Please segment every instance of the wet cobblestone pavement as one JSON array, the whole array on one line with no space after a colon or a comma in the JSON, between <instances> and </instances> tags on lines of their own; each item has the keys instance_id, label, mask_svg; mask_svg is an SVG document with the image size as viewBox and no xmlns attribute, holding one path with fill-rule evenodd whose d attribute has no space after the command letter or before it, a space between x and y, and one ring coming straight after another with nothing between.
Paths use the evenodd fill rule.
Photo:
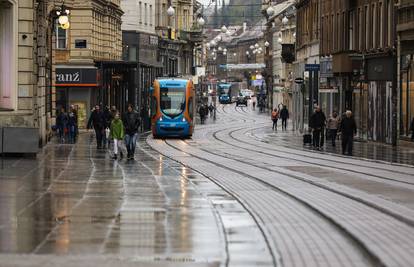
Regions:
<instances>
[{"instance_id":1,"label":"wet cobblestone pavement","mask_svg":"<svg viewBox=\"0 0 414 267\"><path fill-rule=\"evenodd\" d=\"M252 218L237 201L205 177L153 151L142 141L136 155L136 161L113 161L106 150L96 150L88 134L83 134L76 145L49 144L36 159L13 159L3 158L0 173L0 266L187 266L223 266L228 264L230 254L245 257L247 251L257 251L258 257L269 255L267 248Z\"/></svg>"},{"instance_id":2,"label":"wet cobblestone pavement","mask_svg":"<svg viewBox=\"0 0 414 267\"><path fill-rule=\"evenodd\" d=\"M407 146L390 152L391 147L365 143L356 144L355 157L345 157L328 147L322 153L302 147L300 136L290 132L272 132L269 117L246 108L220 105L218 111L217 120L208 119L206 125L198 125L192 140L171 139L165 140L142 135L139 141L135 161L112 160L110 151L95 149L94 140L87 134L82 134L77 145L48 144L37 158L2 158L0 172L0 267L11 266L222 266L412 266L414 259L414 171L411 148Z\"/></svg>"}]
</instances>

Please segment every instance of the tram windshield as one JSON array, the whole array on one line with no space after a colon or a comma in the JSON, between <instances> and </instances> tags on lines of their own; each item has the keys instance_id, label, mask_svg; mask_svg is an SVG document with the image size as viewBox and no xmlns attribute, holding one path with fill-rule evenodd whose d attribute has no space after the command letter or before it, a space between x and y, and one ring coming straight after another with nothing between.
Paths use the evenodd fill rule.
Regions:
<instances>
[{"instance_id":1,"label":"tram windshield","mask_svg":"<svg viewBox=\"0 0 414 267\"><path fill-rule=\"evenodd\" d=\"M163 113L168 116L173 117L180 115L184 110L185 108L185 88L172 88L162 87L164 88L160 88L161 97L160 98L160 107Z\"/></svg>"},{"instance_id":2,"label":"tram windshield","mask_svg":"<svg viewBox=\"0 0 414 267\"><path fill-rule=\"evenodd\" d=\"M221 84L223 85L218 85L219 93L221 95L229 95L229 93L231 86L226 84Z\"/></svg>"}]
</instances>

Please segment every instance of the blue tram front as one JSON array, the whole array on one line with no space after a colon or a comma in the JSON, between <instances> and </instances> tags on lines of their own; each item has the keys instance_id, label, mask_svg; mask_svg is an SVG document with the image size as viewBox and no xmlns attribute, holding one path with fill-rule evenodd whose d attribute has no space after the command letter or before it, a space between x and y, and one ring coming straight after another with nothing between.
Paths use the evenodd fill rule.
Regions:
<instances>
[{"instance_id":1,"label":"blue tram front","mask_svg":"<svg viewBox=\"0 0 414 267\"><path fill-rule=\"evenodd\" d=\"M219 98L219 102L222 104L228 104L232 102L231 95L232 97L231 90L231 84L229 83L219 83L217 87L218 87Z\"/></svg>"},{"instance_id":2,"label":"blue tram front","mask_svg":"<svg viewBox=\"0 0 414 267\"><path fill-rule=\"evenodd\" d=\"M151 95L151 122L152 132L154 137L191 137L193 133L194 127L193 119L194 113L194 88L192 83L190 80L169 78L167 79L155 79Z\"/></svg>"}]
</instances>

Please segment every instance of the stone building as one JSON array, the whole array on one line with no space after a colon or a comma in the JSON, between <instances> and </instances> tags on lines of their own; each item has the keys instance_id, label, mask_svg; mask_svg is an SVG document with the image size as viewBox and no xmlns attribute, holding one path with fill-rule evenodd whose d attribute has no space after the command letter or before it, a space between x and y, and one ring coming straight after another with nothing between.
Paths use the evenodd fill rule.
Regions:
<instances>
[{"instance_id":1,"label":"stone building","mask_svg":"<svg viewBox=\"0 0 414 267\"><path fill-rule=\"evenodd\" d=\"M134 62L137 64L134 70L134 77L136 86L135 101L128 101L138 106L138 109L149 110L149 90L155 78L162 75L162 64L159 60L158 46L159 42L158 36L155 29L156 25L156 0L150 0L138 1L132 0L121 0L121 6L125 13L122 17L122 27L123 60L129 62ZM142 112L144 128L150 128L148 113Z\"/></svg>"},{"instance_id":2,"label":"stone building","mask_svg":"<svg viewBox=\"0 0 414 267\"><path fill-rule=\"evenodd\" d=\"M53 68L54 76L52 94L52 102L53 110L59 110L62 106L66 109L73 104L78 111L80 128L85 127L92 107L97 104L109 104L120 105L121 101L118 97L119 93L113 92L116 88L108 88L103 85L106 75L99 62L121 62L122 53L121 17L123 13L120 7L120 0L89 0L85 1L73 0L68 7L70 11L70 28L65 30L57 24L53 40Z\"/></svg>"},{"instance_id":3,"label":"stone building","mask_svg":"<svg viewBox=\"0 0 414 267\"><path fill-rule=\"evenodd\" d=\"M25 129L33 128L39 135L34 137L35 144L46 144L50 131L51 104L49 91L50 87L50 76L46 68L49 63L47 51L48 23L48 10L46 1L23 0L19 1L13 0L0 0L0 124L0 128L19 127L19 132L26 136L19 139L18 135L2 143L23 145L27 138L33 137L33 131L30 137L25 134Z\"/></svg>"},{"instance_id":4,"label":"stone building","mask_svg":"<svg viewBox=\"0 0 414 267\"><path fill-rule=\"evenodd\" d=\"M195 13L202 7L194 0L156 0L156 7L155 11L156 21L156 28L159 38L160 36L159 45L160 60L163 65L163 74L167 76L176 75L191 76L193 71L194 53L193 49L195 44L202 42L202 33L201 28L197 25ZM167 11L170 6L174 8L174 16L169 16Z\"/></svg>"},{"instance_id":5,"label":"stone building","mask_svg":"<svg viewBox=\"0 0 414 267\"><path fill-rule=\"evenodd\" d=\"M361 1L321 1L321 39L320 43L321 59L321 75L326 74L326 79L320 84L332 92L329 97L321 93L319 101L330 111L334 110L342 112L348 109L353 111L358 127L358 136L363 139L387 143L394 143L397 129L396 124L397 109L396 56L395 44L396 40L395 25L396 26L394 1L379 0Z\"/></svg>"},{"instance_id":6,"label":"stone building","mask_svg":"<svg viewBox=\"0 0 414 267\"><path fill-rule=\"evenodd\" d=\"M400 99L400 104L399 117L400 125L399 129L401 138L407 137L410 133L410 122L414 116L414 2L409 0L401 0L397 11L398 13L398 20L397 25L398 37L399 65L398 72L400 91L401 92Z\"/></svg>"},{"instance_id":7,"label":"stone building","mask_svg":"<svg viewBox=\"0 0 414 267\"><path fill-rule=\"evenodd\" d=\"M314 108L314 104L318 104L319 76L319 50L320 28L319 20L320 16L320 0L302 0L297 2L296 7L296 60L293 64L293 73L296 78L304 78L305 82L304 84L296 84L293 93L293 98L294 106L293 111L296 115L294 118L295 129L299 130L303 130L307 128L308 122L311 114Z\"/></svg>"},{"instance_id":8,"label":"stone building","mask_svg":"<svg viewBox=\"0 0 414 267\"><path fill-rule=\"evenodd\" d=\"M278 1L272 4L271 2L263 5L262 8L262 13L264 13L267 18L267 31L266 40L268 43L268 47L269 61L267 65L270 71L272 87L271 94L271 102L273 107L277 106L281 103L287 106L289 110L292 110L293 64L295 57L295 48L296 16L296 12L294 8L295 1L291 0L285 0L283 1ZM271 8L270 12L268 15L268 9Z\"/></svg>"}]
</instances>

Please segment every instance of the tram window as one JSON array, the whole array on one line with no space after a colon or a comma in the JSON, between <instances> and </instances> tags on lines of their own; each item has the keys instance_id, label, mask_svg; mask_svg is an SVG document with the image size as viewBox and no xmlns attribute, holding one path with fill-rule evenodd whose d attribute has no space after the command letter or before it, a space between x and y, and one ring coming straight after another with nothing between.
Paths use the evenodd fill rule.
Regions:
<instances>
[{"instance_id":1,"label":"tram window","mask_svg":"<svg viewBox=\"0 0 414 267\"><path fill-rule=\"evenodd\" d=\"M157 101L156 97L152 97L151 100L151 117L154 117L156 115L157 109Z\"/></svg>"},{"instance_id":2,"label":"tram window","mask_svg":"<svg viewBox=\"0 0 414 267\"><path fill-rule=\"evenodd\" d=\"M193 119L193 99L191 96L189 99L188 106L188 110L190 118Z\"/></svg>"},{"instance_id":3,"label":"tram window","mask_svg":"<svg viewBox=\"0 0 414 267\"><path fill-rule=\"evenodd\" d=\"M182 88L173 88L163 87L159 89L161 89L160 104L160 108L164 114L171 117L175 117L182 113L185 109L186 104L185 97L186 94L184 89Z\"/></svg>"}]
</instances>

